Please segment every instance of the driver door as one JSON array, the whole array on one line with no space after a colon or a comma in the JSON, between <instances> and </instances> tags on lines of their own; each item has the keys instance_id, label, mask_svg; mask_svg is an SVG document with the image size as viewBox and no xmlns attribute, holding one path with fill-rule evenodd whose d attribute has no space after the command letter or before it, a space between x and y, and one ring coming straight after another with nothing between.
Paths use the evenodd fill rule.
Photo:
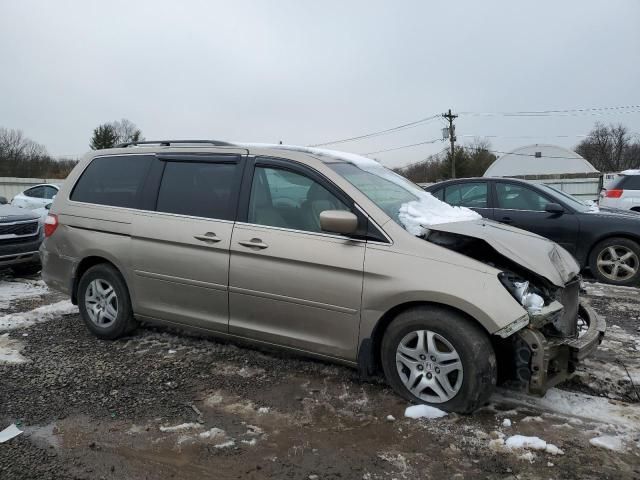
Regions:
<instances>
[{"instance_id":1,"label":"driver door","mask_svg":"<svg viewBox=\"0 0 640 480\"><path fill-rule=\"evenodd\" d=\"M355 360L356 356L361 304L365 242L336 234L327 234L320 229L319 216L323 210L350 209L347 198L311 169L283 160L258 160L245 178L239 217L244 220L236 223L231 240L229 284L230 333L257 340L344 359Z\"/></svg>"}]
</instances>

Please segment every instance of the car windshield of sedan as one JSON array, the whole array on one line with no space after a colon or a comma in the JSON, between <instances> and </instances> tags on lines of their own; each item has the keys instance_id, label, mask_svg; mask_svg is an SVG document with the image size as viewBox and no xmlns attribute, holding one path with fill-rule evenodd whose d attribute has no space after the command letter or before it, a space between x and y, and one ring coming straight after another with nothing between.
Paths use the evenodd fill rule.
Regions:
<instances>
[{"instance_id":1,"label":"car windshield of sedan","mask_svg":"<svg viewBox=\"0 0 640 480\"><path fill-rule=\"evenodd\" d=\"M584 213L590 212L592 208L571 195L557 189L549 185L539 184L538 186L553 197L567 204L579 212Z\"/></svg>"}]
</instances>

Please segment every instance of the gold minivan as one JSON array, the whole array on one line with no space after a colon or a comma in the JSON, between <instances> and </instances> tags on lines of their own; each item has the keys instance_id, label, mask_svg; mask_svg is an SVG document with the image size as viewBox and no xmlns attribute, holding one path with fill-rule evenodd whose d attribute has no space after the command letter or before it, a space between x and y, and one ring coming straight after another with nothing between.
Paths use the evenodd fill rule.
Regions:
<instances>
[{"instance_id":1,"label":"gold minivan","mask_svg":"<svg viewBox=\"0 0 640 480\"><path fill-rule=\"evenodd\" d=\"M100 338L113 339L129 334L140 321L187 327L257 345L274 346L356 367L364 378L382 372L396 392L412 402L432 404L446 410L469 413L487 401L497 382L538 394L571 376L579 361L595 349L604 336L605 323L580 299L579 266L570 254L555 243L534 234L487 220L470 210L447 205L375 161L352 154L299 147L190 140L130 143L89 153L72 171L50 209L41 253L45 283L71 296L88 328Z\"/></svg>"}]
</instances>

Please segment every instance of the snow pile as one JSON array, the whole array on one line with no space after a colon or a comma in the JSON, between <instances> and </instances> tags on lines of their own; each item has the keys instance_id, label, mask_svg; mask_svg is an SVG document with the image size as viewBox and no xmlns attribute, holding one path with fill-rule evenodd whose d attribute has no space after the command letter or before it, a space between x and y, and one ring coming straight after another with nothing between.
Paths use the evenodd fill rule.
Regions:
<instances>
[{"instance_id":1,"label":"snow pile","mask_svg":"<svg viewBox=\"0 0 640 480\"><path fill-rule=\"evenodd\" d=\"M553 444L549 443L538 437L525 436L521 435L514 435L507 438L505 442L506 447L511 450L518 450L523 449L544 451L553 455L564 455L563 451Z\"/></svg>"},{"instance_id":2,"label":"snow pile","mask_svg":"<svg viewBox=\"0 0 640 480\"><path fill-rule=\"evenodd\" d=\"M39 280L40 281L16 282L18 281L5 282L3 281L0 286L0 309L7 309L15 300L37 296L47 293L48 289L46 285L43 281Z\"/></svg>"},{"instance_id":3,"label":"snow pile","mask_svg":"<svg viewBox=\"0 0 640 480\"><path fill-rule=\"evenodd\" d=\"M405 413L405 417L416 419L421 418L434 419L443 417L447 415L447 413L437 408L426 405L415 405L406 408Z\"/></svg>"},{"instance_id":4,"label":"snow pile","mask_svg":"<svg viewBox=\"0 0 640 480\"><path fill-rule=\"evenodd\" d=\"M433 225L463 221L476 220L481 218L481 215L465 207L453 207L437 199L427 192L423 193L418 200L409 202L402 205L400 209L399 218L401 222L409 233L418 236L422 235L426 232L428 225Z\"/></svg>"},{"instance_id":5,"label":"snow pile","mask_svg":"<svg viewBox=\"0 0 640 480\"><path fill-rule=\"evenodd\" d=\"M511 427L512 425L511 419L505 418L502 423L502 426L505 427Z\"/></svg>"},{"instance_id":6,"label":"snow pile","mask_svg":"<svg viewBox=\"0 0 640 480\"><path fill-rule=\"evenodd\" d=\"M17 313L6 315L0 318L0 331L5 330L10 330L27 327L40 322L48 321L63 315L70 314L78 312L78 308L68 300L64 300L53 304L42 306L27 312Z\"/></svg>"},{"instance_id":7,"label":"snow pile","mask_svg":"<svg viewBox=\"0 0 640 480\"><path fill-rule=\"evenodd\" d=\"M621 437L613 436L608 436L604 435L606 436L601 436L590 439L589 443L594 446L603 448L614 451L625 451L624 443Z\"/></svg>"},{"instance_id":8,"label":"snow pile","mask_svg":"<svg viewBox=\"0 0 640 480\"><path fill-rule=\"evenodd\" d=\"M199 433L199 437L203 439L213 439L223 437L221 438L226 438L226 433L224 430L214 427L209 430Z\"/></svg>"},{"instance_id":9,"label":"snow pile","mask_svg":"<svg viewBox=\"0 0 640 480\"><path fill-rule=\"evenodd\" d=\"M197 423L184 423L179 425L171 426L159 426L160 431L165 432L173 433L174 432L180 432L193 429L197 429L202 428L202 425Z\"/></svg>"},{"instance_id":10,"label":"snow pile","mask_svg":"<svg viewBox=\"0 0 640 480\"><path fill-rule=\"evenodd\" d=\"M640 175L640 169L630 169L621 172L621 175Z\"/></svg>"},{"instance_id":11,"label":"snow pile","mask_svg":"<svg viewBox=\"0 0 640 480\"><path fill-rule=\"evenodd\" d=\"M4 363L13 364L23 363L27 362L27 359L21 355L22 344L18 341L9 338L9 334L7 333L0 335L0 364Z\"/></svg>"}]
</instances>

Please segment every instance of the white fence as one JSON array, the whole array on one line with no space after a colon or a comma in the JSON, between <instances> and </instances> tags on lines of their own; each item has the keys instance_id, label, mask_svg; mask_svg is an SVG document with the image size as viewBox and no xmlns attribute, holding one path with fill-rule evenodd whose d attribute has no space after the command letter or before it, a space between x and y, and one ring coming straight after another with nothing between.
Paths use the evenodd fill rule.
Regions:
<instances>
[{"instance_id":1,"label":"white fence","mask_svg":"<svg viewBox=\"0 0 640 480\"><path fill-rule=\"evenodd\" d=\"M19 193L34 185L48 183L59 185L64 184L64 179L53 179L31 178L5 177L0 177L0 196L5 197L9 203L14 196Z\"/></svg>"}]
</instances>

